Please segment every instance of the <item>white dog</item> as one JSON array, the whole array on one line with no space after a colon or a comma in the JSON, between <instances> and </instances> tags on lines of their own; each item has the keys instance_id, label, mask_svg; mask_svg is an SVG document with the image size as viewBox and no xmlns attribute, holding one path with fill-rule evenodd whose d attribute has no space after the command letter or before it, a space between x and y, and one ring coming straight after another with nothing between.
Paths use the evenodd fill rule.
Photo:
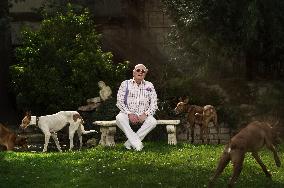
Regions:
<instances>
[{"instance_id":1,"label":"white dog","mask_svg":"<svg viewBox=\"0 0 284 188\"><path fill-rule=\"evenodd\" d=\"M79 137L80 143L80 149L82 146L82 134L85 134L93 132L98 132L94 130L86 131L85 132L83 124L84 122L80 114L76 111L61 111L55 114L37 117L35 116L31 116L31 112L26 112L26 114L22 121L22 124L19 126L24 129L28 127L30 125L35 125L39 127L41 129L45 136L45 142L43 152L46 152L50 137L51 136L52 136L59 151L62 152L59 143L56 132L60 130L68 124L69 124L69 133L70 147L70 151L73 147L73 138L76 131L77 131Z\"/></svg>"}]
</instances>

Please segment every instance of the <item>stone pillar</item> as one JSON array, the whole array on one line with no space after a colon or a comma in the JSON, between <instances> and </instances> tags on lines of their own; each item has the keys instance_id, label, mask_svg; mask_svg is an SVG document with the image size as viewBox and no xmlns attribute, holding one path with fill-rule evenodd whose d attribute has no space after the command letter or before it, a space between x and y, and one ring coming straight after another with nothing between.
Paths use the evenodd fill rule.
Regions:
<instances>
[{"instance_id":1,"label":"stone pillar","mask_svg":"<svg viewBox=\"0 0 284 188\"><path fill-rule=\"evenodd\" d=\"M101 134L101 138L99 144L103 145L104 146L115 146L114 136L116 132L116 127L107 127L101 126L100 129Z\"/></svg>"},{"instance_id":2,"label":"stone pillar","mask_svg":"<svg viewBox=\"0 0 284 188\"><path fill-rule=\"evenodd\" d=\"M116 127L108 127L108 131L106 139L106 145L108 146L112 146L110 147L115 146L115 145L114 137L116 132Z\"/></svg>"},{"instance_id":3,"label":"stone pillar","mask_svg":"<svg viewBox=\"0 0 284 188\"><path fill-rule=\"evenodd\" d=\"M107 138L108 127L102 127L101 125L100 130L101 134L101 138L99 142L100 145L106 146L106 142Z\"/></svg>"},{"instance_id":4,"label":"stone pillar","mask_svg":"<svg viewBox=\"0 0 284 188\"><path fill-rule=\"evenodd\" d=\"M176 131L176 125L167 125L166 127L168 135L168 144L171 145L175 145L177 144Z\"/></svg>"}]
</instances>

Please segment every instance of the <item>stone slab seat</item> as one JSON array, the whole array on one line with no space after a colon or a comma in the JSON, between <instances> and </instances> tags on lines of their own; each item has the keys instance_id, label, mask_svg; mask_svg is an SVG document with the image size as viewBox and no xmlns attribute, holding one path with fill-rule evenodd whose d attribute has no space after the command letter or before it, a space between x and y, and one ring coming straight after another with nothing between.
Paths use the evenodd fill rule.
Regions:
<instances>
[{"instance_id":1,"label":"stone slab seat","mask_svg":"<svg viewBox=\"0 0 284 188\"><path fill-rule=\"evenodd\" d=\"M110 120L112 121L97 121L93 122L93 126L94 125L100 126L101 138L99 144L100 144L104 146L115 146L115 145L114 137L116 132L116 127L117 125L115 120ZM165 125L168 135L168 144L171 145L176 145L177 143L176 131L176 127L179 123L180 125L180 120L157 120L157 125Z\"/></svg>"}]
</instances>

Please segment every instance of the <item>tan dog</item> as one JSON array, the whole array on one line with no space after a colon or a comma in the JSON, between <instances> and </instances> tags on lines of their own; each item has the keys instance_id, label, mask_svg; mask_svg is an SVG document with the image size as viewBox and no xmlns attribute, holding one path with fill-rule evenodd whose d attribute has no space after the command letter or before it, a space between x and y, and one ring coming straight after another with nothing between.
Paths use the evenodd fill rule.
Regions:
<instances>
[{"instance_id":1,"label":"tan dog","mask_svg":"<svg viewBox=\"0 0 284 188\"><path fill-rule=\"evenodd\" d=\"M17 135L13 132L11 131L2 124L0 122L0 145L4 145L6 147L7 151L9 151L13 150L15 146L21 146L25 148L27 148L27 138L25 137L21 137Z\"/></svg>"},{"instance_id":2,"label":"tan dog","mask_svg":"<svg viewBox=\"0 0 284 188\"><path fill-rule=\"evenodd\" d=\"M185 113L187 113L186 118L190 125L191 135L191 141L193 144L194 140L194 130L195 124L200 125L200 138L204 144L204 139L203 137L204 133L207 141L208 143L209 141L209 137L208 139L209 131L208 126L209 122L213 122L219 136L219 129L217 121L217 115L216 111L214 107L210 105L207 105L203 107L195 105L191 105L188 103L189 99L187 98L184 100L180 99L180 101L177 105L174 110L176 114Z\"/></svg>"},{"instance_id":3,"label":"tan dog","mask_svg":"<svg viewBox=\"0 0 284 188\"><path fill-rule=\"evenodd\" d=\"M273 153L275 162L278 167L280 167L281 163L278 155L273 144L277 138L277 134L273 129L268 123L255 121L249 124L231 139L229 143L226 147L221 157L217 168L213 177L210 179L208 187L212 187L214 182L217 178L222 172L229 162L232 161L233 167L233 173L231 178L228 184L229 187L233 187L239 176L241 172L243 163L245 156L246 152L252 152L252 155L256 160L261 167L263 171L267 177L271 178L271 174L268 171L266 167L261 160L258 154L258 152L264 145Z\"/></svg>"}]
</instances>

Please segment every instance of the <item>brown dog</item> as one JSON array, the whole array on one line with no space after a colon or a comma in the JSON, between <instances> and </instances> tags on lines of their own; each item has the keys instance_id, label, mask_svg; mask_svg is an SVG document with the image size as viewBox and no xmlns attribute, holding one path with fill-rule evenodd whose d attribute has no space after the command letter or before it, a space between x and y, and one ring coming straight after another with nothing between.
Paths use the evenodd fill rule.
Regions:
<instances>
[{"instance_id":1,"label":"brown dog","mask_svg":"<svg viewBox=\"0 0 284 188\"><path fill-rule=\"evenodd\" d=\"M187 113L186 118L190 125L191 135L191 141L193 144L194 140L194 130L195 124L200 125L200 138L204 144L204 137L203 139L204 132L207 142L209 142L208 135L209 135L209 131L208 126L209 122L213 122L219 136L219 129L217 121L217 115L216 111L214 107L210 105L207 105L203 107L195 105L191 105L188 103L189 99L187 98L184 100L180 99L180 101L177 105L174 110L176 114L185 113Z\"/></svg>"},{"instance_id":2,"label":"brown dog","mask_svg":"<svg viewBox=\"0 0 284 188\"><path fill-rule=\"evenodd\" d=\"M13 150L15 146L21 146L25 148L27 148L27 138L25 137L21 137L17 135L11 131L2 124L0 122L0 145L2 145L6 146L7 151L9 151Z\"/></svg>"},{"instance_id":3,"label":"brown dog","mask_svg":"<svg viewBox=\"0 0 284 188\"><path fill-rule=\"evenodd\" d=\"M249 124L231 139L229 143L226 147L221 157L217 168L213 177L210 179L208 187L212 187L214 182L217 178L222 172L229 162L232 161L233 167L233 173L228 184L228 187L233 187L242 170L242 167L246 152L252 152L252 155L256 160L261 167L266 176L270 178L271 176L266 167L261 160L258 154L258 152L264 145L273 152L275 162L278 167L280 167L281 163L278 155L275 149L274 145L273 145L277 138L277 134L273 129L268 123L255 121Z\"/></svg>"}]
</instances>

